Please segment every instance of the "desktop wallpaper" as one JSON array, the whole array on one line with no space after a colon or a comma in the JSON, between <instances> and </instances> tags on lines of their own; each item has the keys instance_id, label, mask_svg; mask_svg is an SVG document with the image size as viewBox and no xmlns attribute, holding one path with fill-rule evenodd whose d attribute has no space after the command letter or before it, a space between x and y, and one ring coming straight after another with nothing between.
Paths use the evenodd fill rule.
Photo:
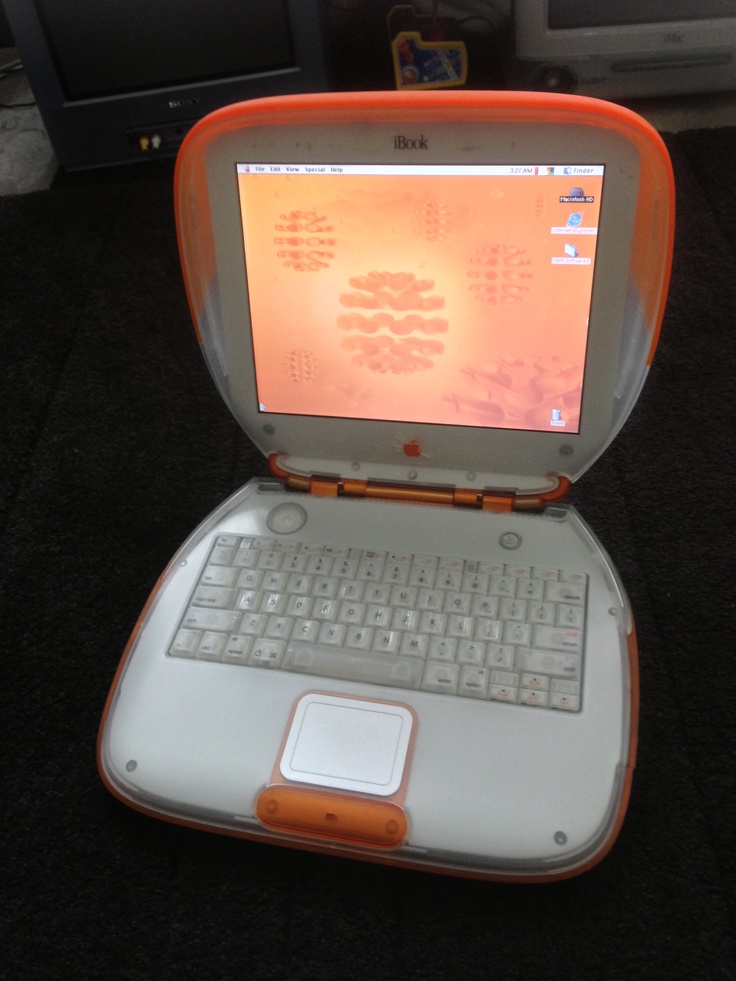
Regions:
<instances>
[{"instance_id":1,"label":"desktop wallpaper","mask_svg":"<svg viewBox=\"0 0 736 981\"><path fill-rule=\"evenodd\" d=\"M509 167L505 174L451 173L357 173L334 167L272 167L273 172L257 172L243 164L238 173L259 405L265 412L517 429L578 431L603 168Z\"/></svg>"}]
</instances>

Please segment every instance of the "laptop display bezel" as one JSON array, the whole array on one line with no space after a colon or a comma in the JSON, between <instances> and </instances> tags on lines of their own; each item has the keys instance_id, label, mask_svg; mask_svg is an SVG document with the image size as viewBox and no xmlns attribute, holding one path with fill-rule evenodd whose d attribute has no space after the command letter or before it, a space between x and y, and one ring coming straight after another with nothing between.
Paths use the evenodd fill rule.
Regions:
<instances>
[{"instance_id":1,"label":"laptop display bezel","mask_svg":"<svg viewBox=\"0 0 736 981\"><path fill-rule=\"evenodd\" d=\"M630 320L637 309L636 287L631 278L631 254L637 216L641 159L634 144L613 127L543 121L513 112L505 119L483 119L483 112L438 118L417 106L415 129L422 132L421 162L429 164L519 164L542 160L562 160L571 166L605 166L579 433L432 425L418 423L287 415L260 411L257 399L236 165L243 162L403 163L405 151L397 148L395 122L376 112L375 119L352 121L337 111L331 121L303 122L296 116L290 125L256 124L224 132L208 144L203 158L215 264L214 274L201 286L206 297L199 325L205 356L223 397L245 431L265 455L277 454L292 472L348 474L366 479L430 482L522 490L548 487L558 473L574 480L599 456L629 410L620 406L623 355L635 349L634 362L626 368L645 377L647 348L631 338ZM418 448L408 458L405 446Z\"/></svg>"}]
</instances>

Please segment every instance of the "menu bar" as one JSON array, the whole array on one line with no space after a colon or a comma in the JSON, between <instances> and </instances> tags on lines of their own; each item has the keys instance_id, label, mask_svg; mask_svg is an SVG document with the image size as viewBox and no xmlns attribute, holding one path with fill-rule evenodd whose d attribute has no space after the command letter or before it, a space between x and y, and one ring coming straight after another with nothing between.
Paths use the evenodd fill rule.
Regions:
<instances>
[{"instance_id":1,"label":"menu bar","mask_svg":"<svg viewBox=\"0 0 736 981\"><path fill-rule=\"evenodd\" d=\"M577 181L587 177L604 176L604 166L597 164L542 164L484 165L434 164L419 165L414 163L405 165L385 164L248 163L238 163L237 174L270 175L369 175L466 176L517 176L534 177L563 176Z\"/></svg>"}]
</instances>

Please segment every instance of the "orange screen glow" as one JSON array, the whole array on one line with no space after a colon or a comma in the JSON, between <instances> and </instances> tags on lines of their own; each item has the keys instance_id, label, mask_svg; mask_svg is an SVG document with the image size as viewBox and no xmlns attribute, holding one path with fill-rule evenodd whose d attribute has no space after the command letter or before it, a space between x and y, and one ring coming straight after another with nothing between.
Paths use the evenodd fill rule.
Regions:
<instances>
[{"instance_id":1,"label":"orange screen glow","mask_svg":"<svg viewBox=\"0 0 736 981\"><path fill-rule=\"evenodd\" d=\"M238 173L259 405L264 412L532 430L578 432L603 168L575 168L571 177L560 167L510 167L507 174L463 173L458 167L450 174L352 173L307 173L303 167L288 173L259 172L242 165Z\"/></svg>"}]
</instances>

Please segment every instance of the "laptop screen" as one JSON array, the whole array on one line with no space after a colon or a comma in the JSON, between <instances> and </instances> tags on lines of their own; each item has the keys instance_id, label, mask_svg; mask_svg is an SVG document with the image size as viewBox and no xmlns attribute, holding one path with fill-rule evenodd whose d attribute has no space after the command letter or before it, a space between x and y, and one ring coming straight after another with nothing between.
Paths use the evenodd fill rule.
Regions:
<instances>
[{"instance_id":1,"label":"laptop screen","mask_svg":"<svg viewBox=\"0 0 736 981\"><path fill-rule=\"evenodd\" d=\"M394 165L242 163L237 166L258 405L265 413L578 434L604 170L604 166L535 161L508 165Z\"/></svg>"}]
</instances>

